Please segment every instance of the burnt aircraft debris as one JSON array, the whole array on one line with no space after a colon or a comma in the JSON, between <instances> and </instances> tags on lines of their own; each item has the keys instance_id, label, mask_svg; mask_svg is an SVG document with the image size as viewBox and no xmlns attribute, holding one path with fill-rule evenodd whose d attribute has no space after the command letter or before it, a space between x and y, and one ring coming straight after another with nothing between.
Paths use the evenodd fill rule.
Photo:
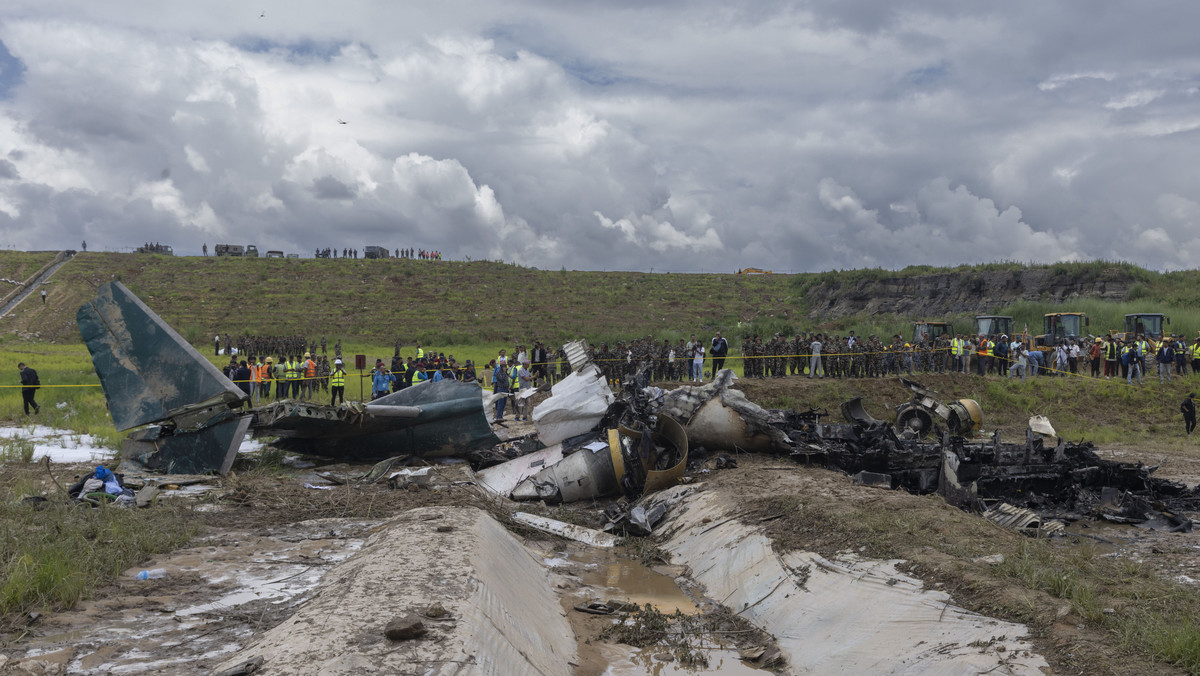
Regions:
<instances>
[{"instance_id":1,"label":"burnt aircraft debris","mask_svg":"<svg viewBox=\"0 0 1200 676\"><path fill-rule=\"evenodd\" d=\"M482 390L474 384L449 380L424 382L366 403L349 401L336 407L292 400L271 403L254 410L255 418L250 427L254 437L278 437L273 445L284 450L340 459L369 459L405 454L429 458L456 455L471 450L489 448L501 442L487 422L483 407Z\"/></svg>"},{"instance_id":2,"label":"burnt aircraft debris","mask_svg":"<svg viewBox=\"0 0 1200 676\"><path fill-rule=\"evenodd\" d=\"M298 401L283 401L245 410L247 396L119 281L101 285L95 298L77 311L77 323L99 376L116 429L126 430L148 425L129 434L122 447L122 468L127 471L148 470L169 473L227 473L246 434L279 438L276 444L285 449L344 459L385 458L399 454L429 457L459 454L488 448L500 442L486 421L481 388L456 381L426 382L365 404L354 402L334 407Z\"/></svg>"},{"instance_id":3,"label":"burnt aircraft debris","mask_svg":"<svg viewBox=\"0 0 1200 676\"><path fill-rule=\"evenodd\" d=\"M864 415L860 401L850 400L843 408L848 424L821 423L828 411L787 412L784 429L796 447L777 449L802 463L822 465L870 480L871 485L886 484L916 494L940 493L950 504L984 513L992 501L1004 501L1044 516L1073 520L1086 516L1112 516L1114 508L1102 505L1101 494L1123 495L1127 512L1121 518L1136 524L1180 511L1200 509L1200 486L1189 489L1183 484L1151 476L1156 467L1100 459L1090 442L1071 442L1043 435L1050 428L1047 420L1035 420L1022 442L1005 442L998 431L983 440L971 440L934 425L935 439L927 441L909 432L915 429L905 424L900 434L890 424ZM960 415L955 429L963 429L961 414L941 415L949 428L954 415ZM922 399L929 393L918 385L914 390ZM937 410L941 403L924 404L927 410ZM1186 527L1180 522L1171 527Z\"/></svg>"},{"instance_id":4,"label":"burnt aircraft debris","mask_svg":"<svg viewBox=\"0 0 1200 676\"><path fill-rule=\"evenodd\" d=\"M944 403L936 397L936 393L911 380L900 378L902 384L913 392L912 400L896 407L896 433L908 436L927 437L934 434L939 425L944 425L951 434L964 437L982 428L982 409L975 400L965 399ZM859 396L842 403L841 408L844 418L849 422L871 427L886 424L867 413Z\"/></svg>"}]
</instances>

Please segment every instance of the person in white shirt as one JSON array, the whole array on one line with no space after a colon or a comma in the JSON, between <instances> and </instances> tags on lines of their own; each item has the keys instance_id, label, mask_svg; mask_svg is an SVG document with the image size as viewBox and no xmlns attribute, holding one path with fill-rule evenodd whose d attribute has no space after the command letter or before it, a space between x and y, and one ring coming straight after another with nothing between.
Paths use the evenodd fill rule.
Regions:
<instances>
[{"instance_id":1,"label":"person in white shirt","mask_svg":"<svg viewBox=\"0 0 1200 676\"><path fill-rule=\"evenodd\" d=\"M1022 382L1026 381L1027 368L1029 356L1028 351L1020 341L1013 341L1010 353L1013 363L1009 368L1008 373L1008 378L1014 377L1014 373L1020 373Z\"/></svg>"}]
</instances>

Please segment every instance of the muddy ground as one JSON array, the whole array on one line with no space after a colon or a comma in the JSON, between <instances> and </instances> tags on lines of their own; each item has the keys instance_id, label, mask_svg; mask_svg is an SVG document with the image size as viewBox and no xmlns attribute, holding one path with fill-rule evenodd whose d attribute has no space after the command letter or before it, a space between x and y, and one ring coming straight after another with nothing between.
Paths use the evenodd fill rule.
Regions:
<instances>
[{"instance_id":1,"label":"muddy ground","mask_svg":"<svg viewBox=\"0 0 1200 676\"><path fill-rule=\"evenodd\" d=\"M363 472L368 467L329 463L310 469L243 466L187 497L162 498L189 500L205 530L188 547L143 563L139 568L167 568L166 579L137 581L133 569L71 611L47 613L0 644L0 673L206 673L257 634L284 621L320 581L323 572L358 549L366 537L398 514L415 507L468 506L485 510L507 524L550 568L572 627L581 641L576 674L754 673L763 665L738 659L738 648L770 645L770 639L745 626L710 599L648 539L633 539L614 553L596 551L507 522L514 505L481 493L464 464L436 466L429 487L337 486L325 491L304 486L325 484L316 471ZM905 571L944 591L966 609L1029 624L1034 648L1049 661L1053 673L1125 674L1182 673L1120 645L1110 630L1077 616L1066 601L997 576L985 557L1020 546L1021 536L948 506L937 498L851 485L848 476L773 457L741 455L735 469L691 471L686 480L718 495L733 516L764 529L782 550L804 549L832 557L847 552L903 557ZM612 617L575 611L573 606L616 600L650 603L660 611L707 615L723 640L707 644L708 668L685 666L688 649L668 644L635 648L601 636ZM1200 534L1173 534L1091 522L1077 522L1055 546L1094 548L1099 555L1146 561L1162 578L1196 585L1200 579ZM1200 455L1166 448L1149 439L1137 448L1103 448L1100 456L1162 465L1158 475L1192 484L1200 481ZM942 546L919 545L930 533L912 537L915 546L839 525L829 514L904 514L900 527L919 528L934 524ZM587 526L599 527L602 504L551 507L525 504L519 508ZM739 383L754 401L802 392L803 384L793 380ZM51 468L60 484L68 484L91 467L56 465ZM54 490L43 469L29 467L21 477ZM781 514L780 497L802 496L799 513ZM823 516L808 520L803 509Z\"/></svg>"}]
</instances>

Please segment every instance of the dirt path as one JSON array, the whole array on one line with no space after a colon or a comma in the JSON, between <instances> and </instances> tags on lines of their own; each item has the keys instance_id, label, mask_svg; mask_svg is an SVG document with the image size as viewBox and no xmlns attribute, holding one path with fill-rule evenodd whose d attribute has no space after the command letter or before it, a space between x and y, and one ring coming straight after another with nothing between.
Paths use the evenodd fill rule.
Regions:
<instances>
[{"instance_id":1,"label":"dirt path","mask_svg":"<svg viewBox=\"0 0 1200 676\"><path fill-rule=\"evenodd\" d=\"M24 282L22 290L0 308L0 317L4 317L23 301L27 297L32 294L44 284L64 265L73 258L72 252L63 251L60 260L52 264L39 274Z\"/></svg>"}]
</instances>

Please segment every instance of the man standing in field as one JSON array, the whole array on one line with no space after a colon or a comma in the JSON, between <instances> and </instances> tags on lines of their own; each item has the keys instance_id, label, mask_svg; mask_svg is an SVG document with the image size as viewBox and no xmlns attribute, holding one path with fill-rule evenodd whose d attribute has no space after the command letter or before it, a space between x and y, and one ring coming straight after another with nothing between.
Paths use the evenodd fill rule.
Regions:
<instances>
[{"instance_id":1,"label":"man standing in field","mask_svg":"<svg viewBox=\"0 0 1200 676\"><path fill-rule=\"evenodd\" d=\"M717 331L716 336L712 339L710 352L713 362L713 372L715 378L716 372L724 368L724 364L728 353L728 344L721 331Z\"/></svg>"},{"instance_id":2,"label":"man standing in field","mask_svg":"<svg viewBox=\"0 0 1200 676\"><path fill-rule=\"evenodd\" d=\"M22 387L22 394L25 413L28 417L31 406L36 414L40 412L40 408L34 399L37 388L41 385L37 372L22 362L17 365L20 372L20 380Z\"/></svg>"},{"instance_id":3,"label":"man standing in field","mask_svg":"<svg viewBox=\"0 0 1200 676\"><path fill-rule=\"evenodd\" d=\"M1196 426L1196 410L1194 401L1195 397L1195 393L1189 393L1186 399L1181 403L1180 410L1183 415L1185 424L1185 435L1189 437Z\"/></svg>"}]
</instances>

